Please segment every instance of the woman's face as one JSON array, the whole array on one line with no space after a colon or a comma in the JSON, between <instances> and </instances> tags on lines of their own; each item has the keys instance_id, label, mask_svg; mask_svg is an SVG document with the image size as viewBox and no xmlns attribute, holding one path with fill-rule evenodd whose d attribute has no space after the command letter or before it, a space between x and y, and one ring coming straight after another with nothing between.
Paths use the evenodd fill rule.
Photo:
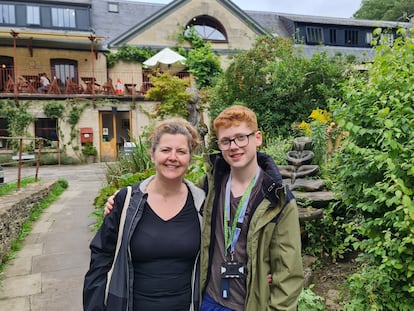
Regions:
<instances>
[{"instance_id":1,"label":"woman's face","mask_svg":"<svg viewBox=\"0 0 414 311\"><path fill-rule=\"evenodd\" d=\"M185 135L179 134L163 134L160 139L155 151L151 152L151 157L152 161L155 165L156 172L158 176L168 179L182 179L186 173L191 161L191 156L188 139Z\"/></svg>"}]
</instances>

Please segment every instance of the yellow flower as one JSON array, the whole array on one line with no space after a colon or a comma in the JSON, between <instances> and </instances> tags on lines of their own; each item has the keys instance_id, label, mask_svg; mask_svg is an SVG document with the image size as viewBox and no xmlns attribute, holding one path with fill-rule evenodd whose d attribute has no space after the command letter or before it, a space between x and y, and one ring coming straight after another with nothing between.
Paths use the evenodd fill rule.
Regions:
<instances>
[{"instance_id":1,"label":"yellow flower","mask_svg":"<svg viewBox=\"0 0 414 311\"><path fill-rule=\"evenodd\" d=\"M327 112L326 110L320 109L316 109L315 111L314 109L309 117L309 118L322 123L323 124L327 124L328 122L331 118L331 113Z\"/></svg>"}]
</instances>

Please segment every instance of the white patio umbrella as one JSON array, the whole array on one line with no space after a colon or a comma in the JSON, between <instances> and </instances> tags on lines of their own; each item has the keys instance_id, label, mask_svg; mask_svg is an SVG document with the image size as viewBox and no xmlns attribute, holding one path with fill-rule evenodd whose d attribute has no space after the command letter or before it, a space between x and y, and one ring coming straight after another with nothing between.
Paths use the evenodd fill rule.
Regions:
<instances>
[{"instance_id":1,"label":"white patio umbrella","mask_svg":"<svg viewBox=\"0 0 414 311\"><path fill-rule=\"evenodd\" d=\"M165 48L150 58L143 62L143 64L150 68L157 68L164 72L168 72L172 74L179 72L183 70L187 67L185 63L186 58L172 50L168 48Z\"/></svg>"}]
</instances>

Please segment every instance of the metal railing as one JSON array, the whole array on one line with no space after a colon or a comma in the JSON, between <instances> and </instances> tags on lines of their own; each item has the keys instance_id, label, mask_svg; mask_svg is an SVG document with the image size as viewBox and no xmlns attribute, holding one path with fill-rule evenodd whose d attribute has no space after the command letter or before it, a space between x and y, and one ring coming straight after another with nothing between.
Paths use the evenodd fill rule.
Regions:
<instances>
[{"instance_id":1,"label":"metal railing","mask_svg":"<svg viewBox=\"0 0 414 311\"><path fill-rule=\"evenodd\" d=\"M105 70L88 71L66 70L60 67L49 68L27 69L19 67L19 73L16 78L14 68L8 67L5 68L0 68L0 92L20 94L24 93L29 94L37 94L41 96L43 94L91 94L96 95L100 94L105 95L144 95L152 86L149 76L153 73L147 69L142 72L142 77L138 77L139 74L135 72L115 72L111 78ZM43 75L49 79L50 84L45 91L39 89L42 85L40 78ZM189 72L180 72L175 75L182 78L189 77ZM118 78L121 83L122 92L116 92ZM142 80L142 84L138 85Z\"/></svg>"}]
</instances>

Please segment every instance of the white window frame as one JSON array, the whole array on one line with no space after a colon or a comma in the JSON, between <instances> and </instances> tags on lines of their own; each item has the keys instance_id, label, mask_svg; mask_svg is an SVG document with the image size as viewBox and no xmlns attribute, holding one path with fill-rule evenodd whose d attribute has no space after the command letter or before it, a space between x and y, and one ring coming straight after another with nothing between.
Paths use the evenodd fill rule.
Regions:
<instances>
[{"instance_id":1,"label":"white window frame","mask_svg":"<svg viewBox=\"0 0 414 311\"><path fill-rule=\"evenodd\" d=\"M9 4L0 4L0 24L14 24L16 23L15 10L15 5Z\"/></svg>"},{"instance_id":2,"label":"white window frame","mask_svg":"<svg viewBox=\"0 0 414 311\"><path fill-rule=\"evenodd\" d=\"M28 5L26 8L26 13L27 15L26 20L27 24L32 25L40 25L40 7L38 6L34 6Z\"/></svg>"},{"instance_id":3,"label":"white window frame","mask_svg":"<svg viewBox=\"0 0 414 311\"><path fill-rule=\"evenodd\" d=\"M117 2L108 2L108 12L115 13L119 13L119 3Z\"/></svg>"},{"instance_id":4,"label":"white window frame","mask_svg":"<svg viewBox=\"0 0 414 311\"><path fill-rule=\"evenodd\" d=\"M64 8L52 8L51 13L52 11L52 24L54 27L71 28L76 28L76 13L74 9Z\"/></svg>"}]
</instances>

